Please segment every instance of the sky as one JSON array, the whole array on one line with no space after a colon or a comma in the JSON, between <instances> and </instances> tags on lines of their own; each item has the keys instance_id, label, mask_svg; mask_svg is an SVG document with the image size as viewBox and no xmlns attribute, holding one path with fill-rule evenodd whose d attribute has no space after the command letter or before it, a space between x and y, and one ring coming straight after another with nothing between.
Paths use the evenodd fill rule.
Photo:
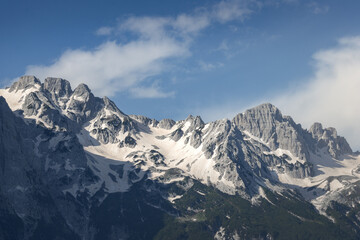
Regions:
<instances>
[{"instance_id":1,"label":"sky","mask_svg":"<svg viewBox=\"0 0 360 240\"><path fill-rule=\"evenodd\" d=\"M0 87L6 87L21 75L34 75L42 80L46 77L60 77L69 80L74 88L80 83L86 83L97 96L109 96L124 113L144 115L155 119L170 118L177 120L186 118L189 114L199 115L206 121L232 117L244 110L265 102L273 102L285 115L289 115L306 129L314 122L321 122L324 127L335 127L339 134L346 137L354 150L360 150L360 30L360 0L328 0L324 1L302 0L185 0L181 1L167 0L106 0L102 1L88 0L48 0L0 0Z\"/></svg>"}]
</instances>

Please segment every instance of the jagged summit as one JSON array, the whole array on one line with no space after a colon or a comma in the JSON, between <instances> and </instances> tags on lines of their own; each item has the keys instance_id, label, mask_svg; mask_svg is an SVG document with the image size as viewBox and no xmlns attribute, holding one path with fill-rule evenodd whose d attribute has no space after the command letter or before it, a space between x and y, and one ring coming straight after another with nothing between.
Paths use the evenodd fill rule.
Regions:
<instances>
[{"instance_id":1,"label":"jagged summit","mask_svg":"<svg viewBox=\"0 0 360 240\"><path fill-rule=\"evenodd\" d=\"M23 76L8 90L1 90L5 97L11 101L9 105L13 110L21 110L25 119L33 119L39 124L53 131L81 133L80 141L85 145L94 144L92 138L98 141L98 146L114 145L114 149L108 150L108 154L126 157L125 153L119 152L136 151L145 152L151 149L161 152L170 162L163 161L166 167L176 167L203 181L214 185L222 191L233 194L239 193L248 198L257 193L258 185L248 181L249 177L247 172L253 172L251 178L263 181L258 179L266 179L270 182L279 181L273 179L272 172L281 177L286 175L292 178L305 178L314 176L313 157L323 151L331 157L338 159L343 155L352 153L351 149L344 138L337 136L336 130L331 128L323 129L321 125L317 123L309 130L305 130L289 116L283 116L280 110L270 103L265 103L250 109L235 116L231 121L226 119L208 123L204 123L200 116L189 115L185 120L177 121L166 119L159 121L142 116L128 115L124 113L107 97L99 98L94 96L87 84L81 84L72 90L69 81L59 78L46 78L43 84L35 76ZM96 154L103 154L104 150L95 150ZM27 92L16 92L21 89ZM86 134L91 139L85 139ZM98 148L92 147L92 151Z\"/></svg>"},{"instance_id":2,"label":"jagged summit","mask_svg":"<svg viewBox=\"0 0 360 240\"><path fill-rule=\"evenodd\" d=\"M123 116L127 115L124 113L119 109L118 108L114 102L109 99L109 98L105 96L104 98L103 96L103 101L105 105L105 108L109 110L117 113Z\"/></svg>"},{"instance_id":3,"label":"jagged summit","mask_svg":"<svg viewBox=\"0 0 360 240\"><path fill-rule=\"evenodd\" d=\"M292 152L297 157L304 160L309 159L310 155L310 148L306 143L307 134L301 127L293 121L291 117L283 116L278 108L271 104L266 103L245 111L244 113L241 113L234 117L233 123L241 129L266 142L272 150L282 149L286 149Z\"/></svg>"},{"instance_id":4,"label":"jagged summit","mask_svg":"<svg viewBox=\"0 0 360 240\"><path fill-rule=\"evenodd\" d=\"M14 82L8 91L9 93L25 90L30 91L23 96L20 94L15 105L12 101L10 104L13 110L22 109L27 117L33 116L42 119L45 124L51 127L58 127L62 128L66 125L74 125L69 123L56 126L55 122L66 122L70 119L78 124L82 124L96 116L101 109L106 109L117 114L120 118L128 116L120 110L109 98L105 97L101 99L93 95L89 87L85 84L79 84L73 91L69 81L61 78L49 77L44 80L44 83L34 76L23 76L16 82ZM296 124L291 117L282 115L281 111L275 106L270 103L264 103L248 110L235 116L231 122L243 132L259 139L273 151L280 149L284 149L288 150L297 157L302 160L309 160L311 151L312 153L316 147L323 147L327 145L332 156L337 158L342 154L352 153L351 148L344 138L337 136L336 130L331 128L323 129L321 125L316 124L307 131L301 128L301 124ZM179 129L173 135L176 139L181 135L189 132L198 131L204 128L205 124L200 116L195 116L190 115L183 121L184 127ZM132 116L135 120L147 125L157 126L164 129L171 129L177 123L172 119L164 119L160 121L154 120L139 116ZM46 109L53 111L50 118L48 114L39 114ZM313 144L309 143L311 139L315 139Z\"/></svg>"},{"instance_id":5,"label":"jagged summit","mask_svg":"<svg viewBox=\"0 0 360 240\"><path fill-rule=\"evenodd\" d=\"M163 119L158 123L159 125L159 127L166 129L170 129L177 123L174 120L170 119Z\"/></svg>"},{"instance_id":6,"label":"jagged summit","mask_svg":"<svg viewBox=\"0 0 360 240\"><path fill-rule=\"evenodd\" d=\"M274 105L270 103L263 103L259 105L245 111L246 112L268 112L270 114L277 115L281 114L280 110Z\"/></svg>"},{"instance_id":7,"label":"jagged summit","mask_svg":"<svg viewBox=\"0 0 360 240\"><path fill-rule=\"evenodd\" d=\"M90 89L86 84L82 83L78 85L74 90L74 94L78 96L82 96L84 95L86 96L91 94L91 90Z\"/></svg>"},{"instance_id":8,"label":"jagged summit","mask_svg":"<svg viewBox=\"0 0 360 240\"><path fill-rule=\"evenodd\" d=\"M317 140L317 147L321 149L325 147L333 157L338 158L342 155L345 154L352 154L353 152L350 146L344 137L338 136L337 133L336 129L331 127L327 128L323 128L321 123L315 123L310 127L309 131L312 135L313 138Z\"/></svg>"},{"instance_id":9,"label":"jagged summit","mask_svg":"<svg viewBox=\"0 0 360 240\"><path fill-rule=\"evenodd\" d=\"M11 108L19 108L23 110L25 115L29 117L32 116L42 121L44 125L53 128L66 129L66 126L74 126L73 121L77 124L82 124L94 118L103 109L113 112L122 118L127 117L109 98L105 97L101 99L93 95L89 87L85 84L79 84L73 91L69 81L59 78L49 77L42 83L34 76L22 76L17 82L13 83L8 92L16 92L19 90L26 90L30 91L24 96L20 95L17 104L9 103L14 106ZM237 115L231 121L236 127L245 133L260 140L273 151L281 149L290 151L293 155L303 161L308 161L312 152L317 148L328 146L331 156L338 158L342 154L352 153L351 148L344 138L337 136L335 129L328 128L323 130L321 125L316 124L308 131L302 129L301 125L295 123L291 117L282 115L281 111L275 106L270 103L264 103ZM184 127L177 129L172 135L172 139L178 139L185 135L194 131L198 133L197 137L193 136L198 139L196 145L200 144L200 134L205 125L200 116L195 116L190 115L183 121ZM165 129L171 129L177 123L170 119L164 119L160 121L154 120L139 116L131 116L134 120L146 125L150 124ZM46 112L52 111L52 114L40 114L46 110Z\"/></svg>"},{"instance_id":10,"label":"jagged summit","mask_svg":"<svg viewBox=\"0 0 360 240\"><path fill-rule=\"evenodd\" d=\"M57 78L50 77L46 78L43 85L44 89L48 91L50 93L55 95L59 97L69 97L72 93L70 82L64 79L60 78Z\"/></svg>"},{"instance_id":11,"label":"jagged summit","mask_svg":"<svg viewBox=\"0 0 360 240\"><path fill-rule=\"evenodd\" d=\"M13 92L14 91L16 92L20 90L25 90L32 87L40 86L41 84L40 80L34 76L21 76L18 81L14 82L11 86L9 90L9 92Z\"/></svg>"},{"instance_id":12,"label":"jagged summit","mask_svg":"<svg viewBox=\"0 0 360 240\"><path fill-rule=\"evenodd\" d=\"M276 122L283 121L284 121L284 117L285 118L277 107L270 103L265 103L249 109L244 112L237 115L236 115L234 119L235 123L243 122L247 122L250 125L258 125L259 128L270 128L276 125ZM253 122L256 120L260 121L257 123Z\"/></svg>"}]
</instances>

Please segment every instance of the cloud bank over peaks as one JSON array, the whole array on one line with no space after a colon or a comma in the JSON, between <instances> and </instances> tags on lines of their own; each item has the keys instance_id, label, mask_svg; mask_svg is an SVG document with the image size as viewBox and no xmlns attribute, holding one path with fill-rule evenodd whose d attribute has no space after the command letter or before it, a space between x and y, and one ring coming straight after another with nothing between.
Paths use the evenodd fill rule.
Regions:
<instances>
[{"instance_id":1,"label":"cloud bank over peaks","mask_svg":"<svg viewBox=\"0 0 360 240\"><path fill-rule=\"evenodd\" d=\"M32 65L27 67L25 75L34 75L42 79L49 76L60 77L67 79L75 86L80 83L86 83L96 94L111 96L117 93L126 91L137 98L161 98L174 96L174 92L170 90L166 93L158 84L151 87L143 86L144 81L171 70L171 60L185 58L191 56L190 46L199 32L215 23L221 24L236 19L243 19L252 12L249 9L253 1L239 0L222 1L208 8L195 9L192 13L183 13L173 17L151 17L147 16L139 17L135 16L129 17L115 26L103 26L94 33L99 36L111 36L115 39L121 35L127 36L130 40L125 42L107 41L93 49L86 50L80 49L71 49L66 51L50 65Z\"/></svg>"},{"instance_id":2,"label":"cloud bank over peaks","mask_svg":"<svg viewBox=\"0 0 360 240\"><path fill-rule=\"evenodd\" d=\"M276 105L286 113L292 116L306 127L310 127L313 122L320 122L327 126L331 126L336 128L340 134L346 137L354 149L360 150L360 72L360 36L355 37L349 37L340 39L337 46L334 48L317 52L313 57L315 61L314 67L315 69L314 76L306 83L291 90L279 97L275 97L273 101Z\"/></svg>"},{"instance_id":3,"label":"cloud bank over peaks","mask_svg":"<svg viewBox=\"0 0 360 240\"><path fill-rule=\"evenodd\" d=\"M306 79L297 85L290 88L285 88L275 92L273 95L268 95L261 98L247 99L235 99L209 107L193 109L192 110L203 117L206 121L219 119L224 117L231 118L238 113L262 103L267 102L273 103L281 110L283 114L293 117L295 121L302 124L304 128L309 128L314 122L318 122L322 123L324 127L335 127L340 135L345 136L354 151L360 150L360 52L360 36L355 37L346 37L339 40L337 46L329 49L316 52L313 56L313 63L314 71L311 78Z\"/></svg>"},{"instance_id":4,"label":"cloud bank over peaks","mask_svg":"<svg viewBox=\"0 0 360 240\"><path fill-rule=\"evenodd\" d=\"M49 66L27 66L26 75L34 75L42 79L49 76L61 77L67 79L75 86L81 83L87 83L96 94L102 96L104 95L111 96L118 92L125 91L137 86L150 76L156 75L162 72L166 66L164 60L174 57L180 57L188 54L187 48L169 39L164 39L160 41L147 41L139 40L130 42L126 44L122 44L111 41L105 43L92 50L69 50L62 54L60 58L55 61L55 63Z\"/></svg>"}]
</instances>

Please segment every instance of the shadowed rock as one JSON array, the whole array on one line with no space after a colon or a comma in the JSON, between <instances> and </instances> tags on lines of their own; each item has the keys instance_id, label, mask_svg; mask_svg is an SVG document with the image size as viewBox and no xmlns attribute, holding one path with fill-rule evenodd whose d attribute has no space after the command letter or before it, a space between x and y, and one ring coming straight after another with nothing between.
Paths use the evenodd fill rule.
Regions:
<instances>
[{"instance_id":1,"label":"shadowed rock","mask_svg":"<svg viewBox=\"0 0 360 240\"><path fill-rule=\"evenodd\" d=\"M311 134L313 138L317 140L317 147L320 149L327 147L328 152L335 158L339 158L342 154L351 154L352 150L350 146L344 137L338 136L335 128L327 128L323 129L322 124L318 123L314 123L310 128L309 131Z\"/></svg>"}]
</instances>

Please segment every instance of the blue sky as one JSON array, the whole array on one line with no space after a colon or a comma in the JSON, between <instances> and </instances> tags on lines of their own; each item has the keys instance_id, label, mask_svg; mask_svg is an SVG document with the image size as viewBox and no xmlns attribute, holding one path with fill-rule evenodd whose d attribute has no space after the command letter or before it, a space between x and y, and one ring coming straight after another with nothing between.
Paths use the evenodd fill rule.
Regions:
<instances>
[{"instance_id":1,"label":"blue sky","mask_svg":"<svg viewBox=\"0 0 360 240\"><path fill-rule=\"evenodd\" d=\"M36 75L42 79L47 76L62 77L70 81L74 87L83 81L99 96L108 95L114 100L121 110L129 114L140 114L159 119L164 118L183 119L189 114L200 115L207 121L233 116L247 108L263 102L273 102L286 114L290 115L305 127L316 121L323 122L325 126L333 126L350 139L352 146L360 148L357 138L360 133L360 112L358 92L360 88L360 61L360 2L356 0L330 0L326 1L300 0L260 0L146 1L142 0L100 1L70 1L66 0L42 1L1 0L0 5L0 80L2 86L9 85L13 79L25 74Z\"/></svg>"}]
</instances>

